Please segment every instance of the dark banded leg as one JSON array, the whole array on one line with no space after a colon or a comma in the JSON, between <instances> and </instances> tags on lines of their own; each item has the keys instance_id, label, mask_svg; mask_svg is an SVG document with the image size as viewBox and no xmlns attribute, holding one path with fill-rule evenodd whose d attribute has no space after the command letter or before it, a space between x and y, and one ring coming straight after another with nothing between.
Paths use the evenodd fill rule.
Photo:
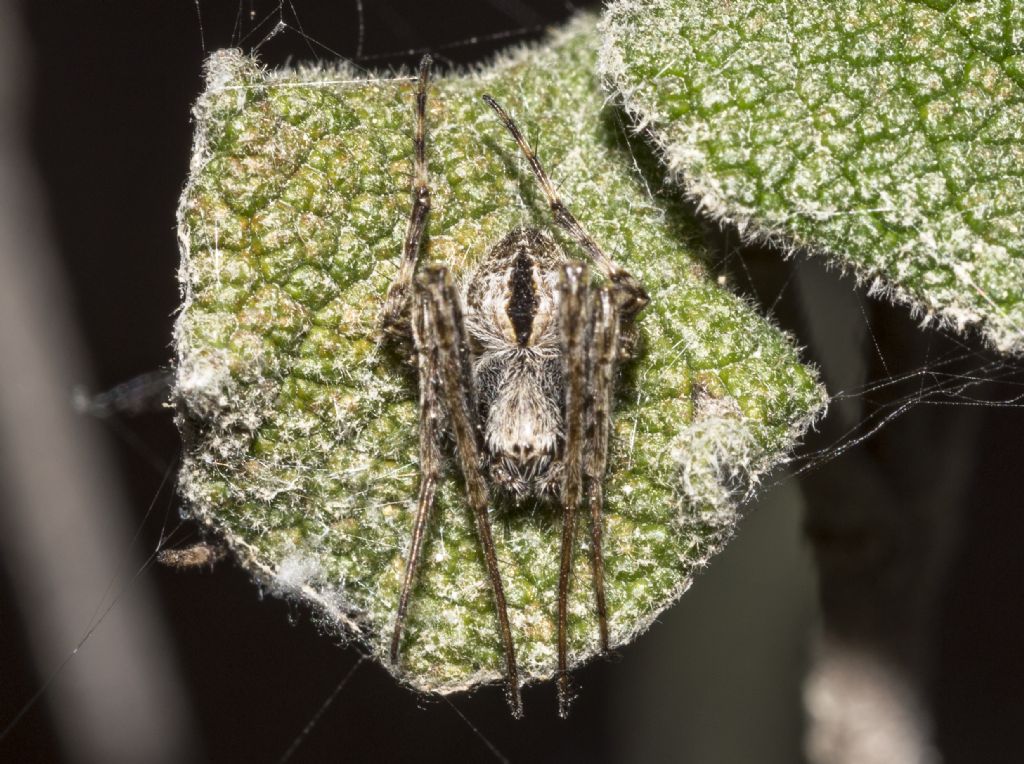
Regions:
<instances>
[{"instance_id":1,"label":"dark banded leg","mask_svg":"<svg viewBox=\"0 0 1024 764\"><path fill-rule=\"evenodd\" d=\"M557 633L559 714L563 719L568 716L571 699L567 660L568 598L575 539L575 518L582 494L587 359L586 348L587 319L589 296L588 272L584 264L570 264L564 267L559 286L559 331L563 346L564 372L566 382L565 397L565 439L564 443L562 501L563 519L558 597L558 626Z\"/></svg>"},{"instance_id":2,"label":"dark banded leg","mask_svg":"<svg viewBox=\"0 0 1024 764\"><path fill-rule=\"evenodd\" d=\"M403 255L397 276L390 286L386 299L381 321L386 333L403 338L408 337L408 323L411 317L410 312L412 284L426 227L428 214L431 206L427 163L425 151L426 131L426 101L431 61L430 56L424 56L420 63L418 85L416 95L416 114L414 138L414 162L412 182L412 193L413 203L403 247Z\"/></svg>"},{"instance_id":3,"label":"dark banded leg","mask_svg":"<svg viewBox=\"0 0 1024 764\"><path fill-rule=\"evenodd\" d=\"M585 230L561 199L546 173L537 156L514 121L502 106L489 95L484 95L483 99L494 111L515 140L529 163L536 179L546 197L556 224L565 230L587 253L604 277L616 287L615 297L620 303L621 314L627 321L636 316L650 301L647 293L637 279L618 265L608 256Z\"/></svg>"},{"instance_id":4,"label":"dark banded leg","mask_svg":"<svg viewBox=\"0 0 1024 764\"><path fill-rule=\"evenodd\" d=\"M423 324L431 317L424 307L422 296L418 296L418 304L412 310L413 341L416 351L419 386L419 462L420 480L417 510L403 580L400 598L390 645L390 661L394 666L398 663L401 639L411 595L420 561L427 528L434 504L436 489L439 480L442 460L439 444L439 423L445 420L439 406L438 383L438 348L428 340L435 333Z\"/></svg>"},{"instance_id":5,"label":"dark banded leg","mask_svg":"<svg viewBox=\"0 0 1024 764\"><path fill-rule=\"evenodd\" d=\"M599 623L600 644L603 651L609 651L609 641L604 583L604 568L602 546L603 500L603 480L606 471L615 366L619 352L619 306L608 289L601 289L596 294L591 307L591 328L587 362L588 372L587 387L590 392L587 408L587 435L589 446L584 465L591 519L592 561L594 586Z\"/></svg>"},{"instance_id":6,"label":"dark banded leg","mask_svg":"<svg viewBox=\"0 0 1024 764\"><path fill-rule=\"evenodd\" d=\"M495 601L500 633L504 649L507 698L513 716L520 718L523 713L516 658L504 591L488 515L489 493L483 470L483 459L476 417L475 397L471 386L470 361L466 345L463 318L459 296L445 268L434 266L423 269L417 281L416 290L423 297L414 304L422 307L423 345L437 351L437 390L447 412L449 429L454 438L457 458L465 481L467 498L473 513Z\"/></svg>"},{"instance_id":7,"label":"dark banded leg","mask_svg":"<svg viewBox=\"0 0 1024 764\"><path fill-rule=\"evenodd\" d=\"M430 205L430 198L425 151L425 123L426 97L431 62L428 55L421 60L416 98L416 116L414 136L414 163L412 183L413 204L407 229L399 272L388 293L382 318L382 325L386 335L404 340L411 334L416 354L419 384L419 458L421 474L416 514L389 651L390 663L397 664L409 604L421 558L427 528L432 510L441 467L438 427L443 418L439 409L437 361L438 349L427 340L430 333L424 323L428 316L421 306L412 307L412 280L416 269Z\"/></svg>"}]
</instances>

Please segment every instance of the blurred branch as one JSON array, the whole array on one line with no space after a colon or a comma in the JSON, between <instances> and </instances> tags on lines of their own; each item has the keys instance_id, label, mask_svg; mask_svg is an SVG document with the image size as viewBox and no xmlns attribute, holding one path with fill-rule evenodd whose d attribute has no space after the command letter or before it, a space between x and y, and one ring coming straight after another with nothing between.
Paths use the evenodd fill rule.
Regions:
<instances>
[{"instance_id":1,"label":"blurred branch","mask_svg":"<svg viewBox=\"0 0 1024 764\"><path fill-rule=\"evenodd\" d=\"M842 457L809 473L801 480L807 501L806 532L813 546L818 569L822 625L814 660L804 689L808 717L806 752L813 764L924 764L938 761L930 710L924 700L934 645L935 602L942 586L978 448L975 443L980 419L971 408L918 406ZM815 356L821 360L829 391L860 390L872 376L871 365L897 359L901 368L926 367L932 344L943 342L939 334L924 332L904 320L869 325L859 297L847 283L806 261L798 272L799 291L808 316ZM825 423L825 439L839 438L854 423L865 420L870 405L886 405L861 395L846 397ZM869 397L884 399L884 390Z\"/></svg>"},{"instance_id":2,"label":"blurred branch","mask_svg":"<svg viewBox=\"0 0 1024 764\"><path fill-rule=\"evenodd\" d=\"M68 306L70 302L41 213L39 184L25 158L30 153L22 122L25 112L20 86L26 79L21 30L11 2L0 2L0 167L0 313L0 474L6 499L0 518L0 549L20 605L40 676L49 678L91 628L114 571L123 563L133 572L140 562L129 559L129 515L95 421L74 415L70 390L84 378L81 342ZM86 762L152 762L188 760L193 736L185 701L147 582L133 581L130 595L122 598L46 692L68 759Z\"/></svg>"}]
</instances>

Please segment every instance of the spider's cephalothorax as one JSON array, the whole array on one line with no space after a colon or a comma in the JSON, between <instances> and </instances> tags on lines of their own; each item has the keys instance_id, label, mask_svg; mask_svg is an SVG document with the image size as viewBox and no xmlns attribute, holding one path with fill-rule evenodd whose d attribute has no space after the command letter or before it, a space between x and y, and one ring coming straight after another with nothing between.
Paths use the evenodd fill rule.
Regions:
<instances>
[{"instance_id":1,"label":"spider's cephalothorax","mask_svg":"<svg viewBox=\"0 0 1024 764\"><path fill-rule=\"evenodd\" d=\"M558 682L560 714L566 716L570 699L567 659L568 592L577 512L583 503L590 512L594 588L602 649L609 647L602 556L603 479L606 467L615 365L632 341L635 318L649 300L641 284L606 255L563 203L517 125L491 96L483 97L519 145L547 199L556 224L576 242L603 277L604 286L591 285L587 265L569 260L548 234L530 227L513 230L491 249L460 291L442 265L417 266L430 205L425 148L425 110L430 61L426 57L420 66L414 141L413 203L399 272L387 295L383 315L384 334L399 341L412 340L418 373L420 470L418 505L390 647L390 661L397 664L405 619L442 468L442 434L449 434L466 487L493 592L504 653L508 701L515 717L523 714L515 650L488 514L491 486L516 500L529 496L559 504L563 514L558 597Z\"/></svg>"}]
</instances>

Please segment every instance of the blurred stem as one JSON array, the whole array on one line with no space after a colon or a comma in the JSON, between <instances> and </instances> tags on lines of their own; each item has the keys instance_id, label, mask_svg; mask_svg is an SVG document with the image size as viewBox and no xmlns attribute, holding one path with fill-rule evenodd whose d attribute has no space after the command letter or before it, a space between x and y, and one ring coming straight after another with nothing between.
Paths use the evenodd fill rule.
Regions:
<instances>
[{"instance_id":1,"label":"blurred stem","mask_svg":"<svg viewBox=\"0 0 1024 764\"><path fill-rule=\"evenodd\" d=\"M0 167L0 315L0 475L6 500L0 519L0 551L18 599L42 683L53 677L44 697L50 704L67 759L85 762L155 762L188 760L193 737L182 691L170 658L170 651L145 581L131 581L131 597L122 597L66 667L54 674L109 605L104 593L117 597L123 582L106 589L119 565L136 571L139 561L130 559L128 513L95 422L73 414L70 389L84 378L80 339L67 307L70 303L40 209L38 182L25 160L29 152L22 122L26 111L18 88L26 79L20 27L11 2L0 2Z\"/></svg>"},{"instance_id":2,"label":"blurred stem","mask_svg":"<svg viewBox=\"0 0 1024 764\"><path fill-rule=\"evenodd\" d=\"M802 480L807 502L806 527L818 567L822 625L814 661L805 686L805 702L808 714L807 755L814 764L869 764L933 762L940 758L932 743L932 720L923 693L932 659L936 599L947 570L954 535L977 451L974 444L980 420L969 407L916 407L890 423L868 441L821 468L810 471ZM932 344L942 344L942 336L922 331L903 320L870 323L860 296L844 281L805 261L798 272L798 285L808 317L815 357L821 358L829 391L861 391L866 381L892 376L885 359L898 359L900 370L927 367ZM871 398L885 397L880 390L870 397L862 393L846 398L825 422L825 440L836 440L871 413Z\"/></svg>"}]
</instances>

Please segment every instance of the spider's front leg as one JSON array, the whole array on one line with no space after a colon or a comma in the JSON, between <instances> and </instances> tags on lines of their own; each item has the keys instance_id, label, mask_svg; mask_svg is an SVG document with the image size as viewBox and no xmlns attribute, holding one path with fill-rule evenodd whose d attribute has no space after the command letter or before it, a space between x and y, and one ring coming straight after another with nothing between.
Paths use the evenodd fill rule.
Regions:
<instances>
[{"instance_id":1,"label":"spider's front leg","mask_svg":"<svg viewBox=\"0 0 1024 764\"><path fill-rule=\"evenodd\" d=\"M565 231L582 247L601 273L611 284L621 322L629 325L650 301L649 296L639 280L609 257L580 223L561 198L542 165L536 153L526 140L518 125L503 107L489 95L484 95L483 99L493 110L515 140L529 164L538 183L545 195L555 223Z\"/></svg>"},{"instance_id":2,"label":"spider's front leg","mask_svg":"<svg viewBox=\"0 0 1024 764\"><path fill-rule=\"evenodd\" d=\"M416 280L413 303L413 328L419 368L421 483L416 519L391 646L391 661L397 661L404 620L422 550L424 533L434 500L440 461L438 440L445 417L454 440L457 458L466 486L467 498L473 513L494 596L505 658L507 697L513 716L522 717L522 705L515 652L502 582L488 513L489 493L485 477L469 354L465 339L464 320L459 297L446 268L431 265L423 270Z\"/></svg>"},{"instance_id":3,"label":"spider's front leg","mask_svg":"<svg viewBox=\"0 0 1024 764\"><path fill-rule=\"evenodd\" d=\"M426 152L426 101L431 61L430 56L424 56L420 64L416 100L416 117L414 137L414 162L412 182L412 192L413 204L403 245L403 257L397 274L389 289L382 314L381 323L386 336L398 339L407 339L410 332L413 281L426 228L428 215L431 205Z\"/></svg>"}]
</instances>

